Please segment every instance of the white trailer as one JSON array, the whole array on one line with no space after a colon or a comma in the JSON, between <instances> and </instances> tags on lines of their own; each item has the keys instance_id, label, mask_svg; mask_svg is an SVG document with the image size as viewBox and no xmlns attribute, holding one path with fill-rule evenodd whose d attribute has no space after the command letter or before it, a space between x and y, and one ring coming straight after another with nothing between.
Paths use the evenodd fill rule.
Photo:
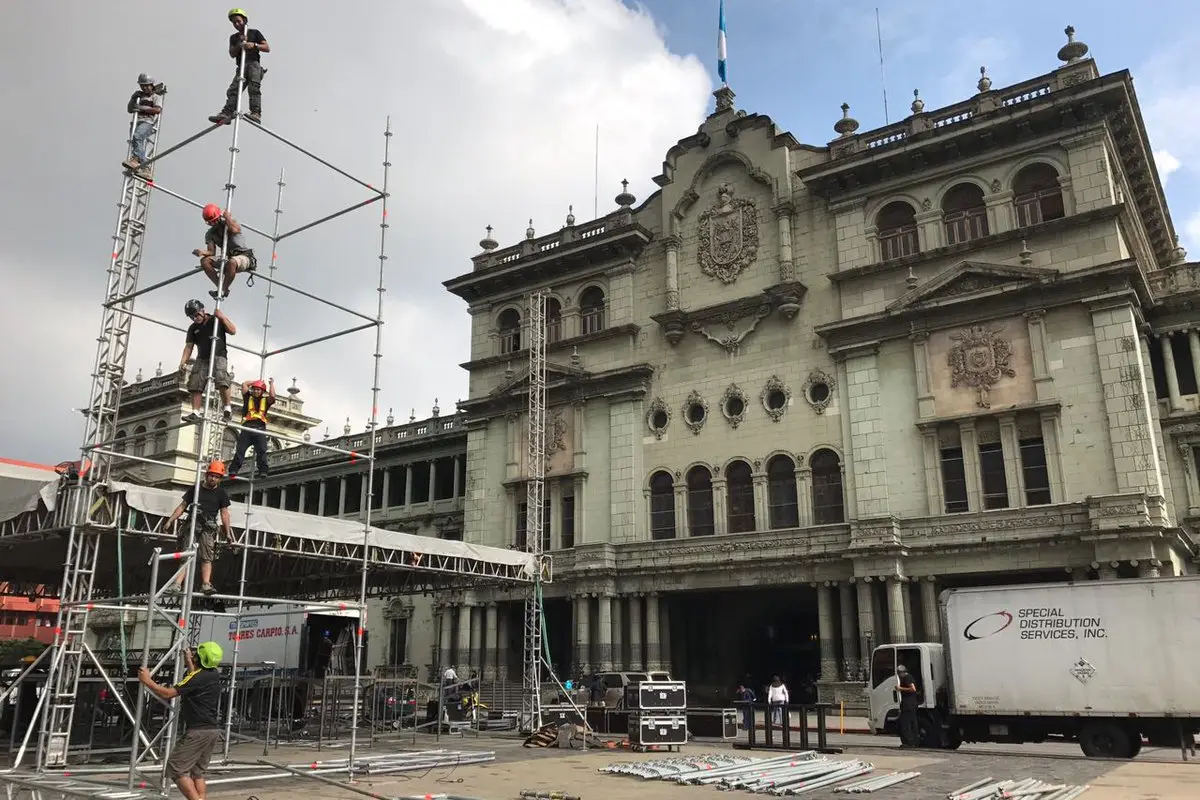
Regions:
<instances>
[{"instance_id":1,"label":"white trailer","mask_svg":"<svg viewBox=\"0 0 1200 800\"><path fill-rule=\"evenodd\" d=\"M1191 742L1200 725L1200 576L1185 577L958 589L944 592L939 599L944 643L887 644L873 650L869 693L871 726L876 732L895 731L899 714L895 670L902 663L918 681L922 692L919 719L923 745L956 749L962 742L1041 742L1054 735L1077 741L1086 755L1127 758L1137 755L1144 737L1157 746Z\"/></svg>"},{"instance_id":2,"label":"white trailer","mask_svg":"<svg viewBox=\"0 0 1200 800\"><path fill-rule=\"evenodd\" d=\"M335 646L350 638L352 621L358 617L358 610L335 611L322 607L311 608L276 606L245 608L240 621L234 616L196 612L201 621L198 641L212 640L220 644L224 652L224 664L232 664L235 643L238 649L238 665L249 669L274 665L275 670L308 670L315 654L309 642L328 633ZM240 642L234 640L240 629Z\"/></svg>"}]
</instances>

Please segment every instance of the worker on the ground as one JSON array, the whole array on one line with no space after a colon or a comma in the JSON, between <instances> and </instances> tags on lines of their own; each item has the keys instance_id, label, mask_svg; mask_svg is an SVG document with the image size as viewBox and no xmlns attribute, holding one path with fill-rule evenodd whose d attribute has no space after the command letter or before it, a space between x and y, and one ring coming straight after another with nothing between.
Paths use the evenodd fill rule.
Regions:
<instances>
[{"instance_id":1,"label":"worker on the ground","mask_svg":"<svg viewBox=\"0 0 1200 800\"><path fill-rule=\"evenodd\" d=\"M180 361L180 373L186 368L195 347L197 349L196 361L191 370L187 386L192 398L192 411L182 419L186 422L198 422L201 418L204 390L209 370L210 358L214 357L212 341L216 337L215 360L212 364L213 379L223 402L223 417L227 420L232 419L231 396L231 387L227 361L227 336L236 335L236 325L219 309L210 316L201 301L194 299L185 304L185 315L193 322L187 330L185 342Z\"/></svg>"},{"instance_id":2,"label":"worker on the ground","mask_svg":"<svg viewBox=\"0 0 1200 800\"><path fill-rule=\"evenodd\" d=\"M148 168L142 168L142 164L147 158L147 141L154 132L157 122L157 117L162 111L157 99L155 81L144 72L138 76L138 90L133 93L127 105L127 113L137 113L137 120L132 136L130 156L123 162L123 166L130 170L134 170L140 177L148 178L150 174Z\"/></svg>"},{"instance_id":3,"label":"worker on the ground","mask_svg":"<svg viewBox=\"0 0 1200 800\"><path fill-rule=\"evenodd\" d=\"M219 527L230 544L234 541L229 512L231 499L220 483L227 473L223 461L214 460L208 466L196 496L191 486L184 493L181 502L172 512L165 524L168 533L175 530L180 553L187 547L188 527L177 525L177 521L186 512L200 515L196 518L194 546L200 566L201 592L211 595L216 591L212 583L212 566L217 557L217 532ZM183 572L172 587L168 587L168 591L183 593Z\"/></svg>"},{"instance_id":4,"label":"worker on the ground","mask_svg":"<svg viewBox=\"0 0 1200 800\"><path fill-rule=\"evenodd\" d=\"M209 117L209 121L220 124L228 124L237 112L238 97L241 90L241 79L239 72L242 66L240 60L244 58L244 78L249 97L249 112L245 118L256 123L260 123L262 110L261 83L266 71L261 64L261 54L270 52L270 47L261 31L247 28L248 14L243 8L231 8L227 15L236 30L229 38L229 54L236 62L235 74L227 90L225 105L220 112Z\"/></svg>"},{"instance_id":5,"label":"worker on the ground","mask_svg":"<svg viewBox=\"0 0 1200 800\"><path fill-rule=\"evenodd\" d=\"M920 689L913 678L908 672L906 666L902 664L896 667L897 689L899 696L899 731L902 747L919 747L921 740L917 715L920 704Z\"/></svg>"},{"instance_id":6,"label":"worker on the ground","mask_svg":"<svg viewBox=\"0 0 1200 800\"><path fill-rule=\"evenodd\" d=\"M268 441L266 432L268 412L276 401L276 393L274 381L271 377L266 384L261 380L242 382L243 407L242 428L237 439L235 456L230 467L230 479L236 479L243 465L247 449L253 446L256 463L256 478L266 478L269 473L269 465L267 457Z\"/></svg>"},{"instance_id":7,"label":"worker on the ground","mask_svg":"<svg viewBox=\"0 0 1200 800\"><path fill-rule=\"evenodd\" d=\"M167 772L186 800L203 800L207 797L205 776L212 754L220 740L219 706L222 693L222 680L218 669L223 655L221 647L215 642L207 641L197 646L194 657L190 648L185 648L184 653L188 672L174 687L162 686L154 681L146 667L139 668L138 679L146 688L164 701L180 698L182 718L187 731L171 750L167 763Z\"/></svg>"},{"instance_id":8,"label":"worker on the ground","mask_svg":"<svg viewBox=\"0 0 1200 800\"><path fill-rule=\"evenodd\" d=\"M204 238L204 249L193 249L193 255L201 258L201 267L212 282L221 291L221 299L228 298L230 287L237 274L244 272L255 272L257 265L253 250L246 245L242 227L227 210L223 212L217 204L209 203L202 208L202 218L209 227ZM215 301L218 297L218 290L212 290L208 293ZM222 259L217 258L217 251L222 251ZM223 261L223 269L218 268L219 261Z\"/></svg>"}]
</instances>

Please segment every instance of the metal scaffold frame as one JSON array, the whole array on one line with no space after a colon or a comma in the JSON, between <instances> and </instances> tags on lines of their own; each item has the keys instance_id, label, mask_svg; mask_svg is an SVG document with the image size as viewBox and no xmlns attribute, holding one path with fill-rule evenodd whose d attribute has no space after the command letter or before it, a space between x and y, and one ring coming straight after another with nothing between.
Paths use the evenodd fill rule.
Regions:
<instances>
[{"instance_id":1,"label":"metal scaffold frame","mask_svg":"<svg viewBox=\"0 0 1200 800\"><path fill-rule=\"evenodd\" d=\"M97 350L78 473L67 492L71 505L44 518L45 529L68 528L55 641L18 679L18 684L43 661L48 662L47 680L11 769L0 772L0 780L16 784L38 778L49 780L68 765L81 673L86 665L97 669L134 728L127 783L129 790L148 786L151 759L157 760L160 790L168 788L167 761L177 734L179 703L166 703L166 724L151 738L141 728L147 692L139 687L135 711L121 697L124 678L114 682L85 640L89 612L100 606L143 614L147 624L140 662L154 675L168 671L173 684L182 678L186 662L185 651L199 631L199 618L193 615L198 513L190 513L182 546L155 547L150 562L151 582L148 595L125 594L102 600L96 596L95 580L102 533L128 525L157 524L146 516L123 511L119 485L113 479L113 464L123 459L176 469L177 464L122 452L116 437L132 321L137 318L176 330L181 328L134 312L135 298L198 274L199 268L139 289L142 250L151 195L157 191L200 209L204 206L157 183L153 171L158 162L225 125L216 123L160 152L156 149L162 123L159 115L139 171L125 171ZM262 125L243 118L239 92L237 112L230 121L231 137L224 209L233 207L239 137L244 123L371 191L369 198L288 231L279 232L284 175L281 170L272 234L241 224L271 241L272 253L268 274L248 273L250 286L256 278L268 283L259 374L265 375L267 358L370 328L375 328L368 450L364 453L315 444L365 462L368 497L373 495L375 471L387 253L390 117L384 132L382 188L375 188ZM277 245L285 239L376 202L381 204L376 307L373 315L355 311L276 279ZM271 303L277 286L350 314L361 321L353 326L295 344L268 351ZM351 777L356 773L357 730L362 696L362 677L369 571L379 556L371 525L372 503L364 506L361 544L343 543L340 560L356 559L359 581L356 603L328 604L359 611L353 633L354 695L349 752L341 770ZM222 420L213 376L219 340L214 330L207 356L196 359L207 367L192 490L197 495L211 458L219 458L225 429L243 430ZM241 543L241 575L237 594L213 597L237 601L238 621L247 604L319 605L310 601L246 596L247 560L254 545L252 524L254 491L251 479L246 502L244 533ZM172 644L155 664L150 659L151 622L162 618L172 627ZM35 776L18 771L35 727L38 731ZM212 314L219 317L229 233L227 225L220 259L215 259L220 281ZM180 578L185 583L178 611L163 608L165 589ZM234 636L234 681L241 635ZM161 566L175 573L159 587ZM70 787L55 778L55 791L70 794ZM239 59L238 78L244 80L244 59ZM16 683L0 694L0 701L16 688ZM130 141L138 115L131 114ZM27 521L24 533L37 534ZM447 563L449 572L462 564ZM234 686L229 686L231 709Z\"/></svg>"},{"instance_id":2,"label":"metal scaffold frame","mask_svg":"<svg viewBox=\"0 0 1200 800\"><path fill-rule=\"evenodd\" d=\"M530 293L528 304L529 358L528 393L528 425L527 442L528 470L526 510L526 549L534 558L535 576L524 606L523 691L522 723L531 732L542 726L541 699L542 671L546 661L543 652L543 608L541 584L541 563L544 557L543 538L545 461L546 457L545 424L547 385L545 306L547 291L540 289Z\"/></svg>"}]
</instances>

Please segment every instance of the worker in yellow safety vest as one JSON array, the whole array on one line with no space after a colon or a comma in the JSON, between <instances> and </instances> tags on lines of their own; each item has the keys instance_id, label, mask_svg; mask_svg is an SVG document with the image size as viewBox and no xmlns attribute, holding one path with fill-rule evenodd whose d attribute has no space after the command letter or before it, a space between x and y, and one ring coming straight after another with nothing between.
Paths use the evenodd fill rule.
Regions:
<instances>
[{"instance_id":1,"label":"worker in yellow safety vest","mask_svg":"<svg viewBox=\"0 0 1200 800\"><path fill-rule=\"evenodd\" d=\"M275 384L272 377L266 385L262 380L247 381L242 384L242 426L237 439L235 456L230 467L230 478L236 478L243 464L248 448L253 447L256 461L256 477L261 478L266 477L270 471L267 457L268 439L266 432L269 412L276 400Z\"/></svg>"}]
</instances>

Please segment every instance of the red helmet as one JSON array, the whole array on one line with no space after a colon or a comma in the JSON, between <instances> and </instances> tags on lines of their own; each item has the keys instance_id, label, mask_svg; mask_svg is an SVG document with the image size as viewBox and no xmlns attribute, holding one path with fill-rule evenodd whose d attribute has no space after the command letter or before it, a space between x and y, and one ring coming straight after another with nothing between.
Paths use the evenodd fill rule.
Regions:
<instances>
[{"instance_id":1,"label":"red helmet","mask_svg":"<svg viewBox=\"0 0 1200 800\"><path fill-rule=\"evenodd\" d=\"M223 215L221 209L217 204L209 203L204 206L202 210L202 214L204 221L210 223L215 221Z\"/></svg>"},{"instance_id":2,"label":"red helmet","mask_svg":"<svg viewBox=\"0 0 1200 800\"><path fill-rule=\"evenodd\" d=\"M207 474L221 476L225 476L227 473L226 467L223 461L217 460L212 460L208 466L206 472Z\"/></svg>"},{"instance_id":3,"label":"red helmet","mask_svg":"<svg viewBox=\"0 0 1200 800\"><path fill-rule=\"evenodd\" d=\"M256 388L266 392L266 384L261 380L255 380L250 384L250 388L252 389Z\"/></svg>"}]
</instances>

